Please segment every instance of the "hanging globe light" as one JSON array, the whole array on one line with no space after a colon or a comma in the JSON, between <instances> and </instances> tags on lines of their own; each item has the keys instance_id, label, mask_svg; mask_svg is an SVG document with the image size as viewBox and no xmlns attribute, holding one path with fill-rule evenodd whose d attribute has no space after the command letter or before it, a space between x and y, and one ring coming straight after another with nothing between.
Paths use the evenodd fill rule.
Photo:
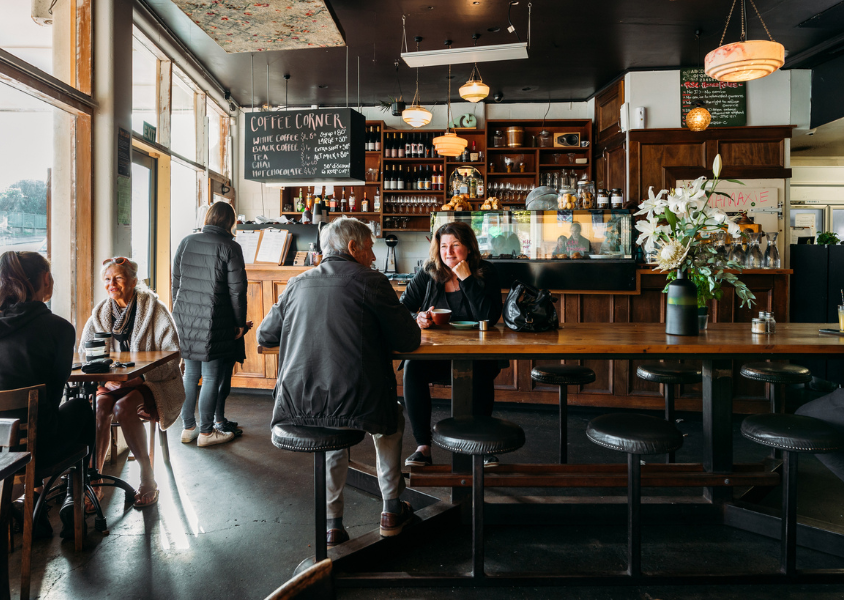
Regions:
<instances>
[{"instance_id":1,"label":"hanging globe light","mask_svg":"<svg viewBox=\"0 0 844 600\"><path fill-rule=\"evenodd\" d=\"M707 109L701 106L699 106L689 111L686 116L685 123L689 130L697 132L705 130L709 125L711 121L711 115Z\"/></svg>"},{"instance_id":2,"label":"hanging globe light","mask_svg":"<svg viewBox=\"0 0 844 600\"><path fill-rule=\"evenodd\" d=\"M708 53L705 59L705 71L708 76L721 82L740 82L758 79L769 75L782 67L784 63L784 46L774 41L753 0L751 3L770 40L747 40L745 0L741 0L741 16L742 14L740 41L724 45L724 38L735 4L735 0L728 16L718 48Z\"/></svg>"},{"instance_id":3,"label":"hanging globe light","mask_svg":"<svg viewBox=\"0 0 844 600\"><path fill-rule=\"evenodd\" d=\"M475 103L486 98L489 94L489 86L483 83L477 65L475 65L470 75L469 79L464 85L459 88L459 95L465 100ZM474 78L477 72L477 79Z\"/></svg>"},{"instance_id":4,"label":"hanging globe light","mask_svg":"<svg viewBox=\"0 0 844 600\"><path fill-rule=\"evenodd\" d=\"M466 139L458 137L455 133L449 131L449 124L452 118L451 114L450 105L451 64L449 65L448 72L449 76L448 81L447 110L447 125L445 133L441 136L433 137L432 143L440 156L455 157L461 154L466 147L468 143Z\"/></svg>"},{"instance_id":5,"label":"hanging globe light","mask_svg":"<svg viewBox=\"0 0 844 600\"><path fill-rule=\"evenodd\" d=\"M432 118L432 113L423 107L415 103L415 98L414 103L409 107L402 111L402 120L414 128L421 127L430 123Z\"/></svg>"}]
</instances>

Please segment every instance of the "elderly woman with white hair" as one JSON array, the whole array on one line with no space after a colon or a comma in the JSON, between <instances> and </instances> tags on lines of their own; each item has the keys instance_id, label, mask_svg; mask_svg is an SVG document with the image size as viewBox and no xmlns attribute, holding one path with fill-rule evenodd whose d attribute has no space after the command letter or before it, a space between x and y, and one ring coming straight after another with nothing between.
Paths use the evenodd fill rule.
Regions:
<instances>
[{"instance_id":1,"label":"elderly woman with white hair","mask_svg":"<svg viewBox=\"0 0 844 600\"><path fill-rule=\"evenodd\" d=\"M141 469L141 482L135 497L134 508L142 508L155 504L159 496L148 452L146 435L141 418L156 419L163 430L171 426L179 415L185 396L181 373L177 361L172 361L137 378L124 382L107 382L97 390L97 441L96 466L102 470L110 439L112 416L117 416L127 443ZM111 351L179 351L179 340L171 314L155 293L137 280L138 264L125 257L115 257L104 260L101 275L108 298L97 304L85 326L80 341L79 352L84 353L85 342L94 338L96 332L112 333ZM102 497L102 488L97 487L97 496Z\"/></svg>"}]
</instances>

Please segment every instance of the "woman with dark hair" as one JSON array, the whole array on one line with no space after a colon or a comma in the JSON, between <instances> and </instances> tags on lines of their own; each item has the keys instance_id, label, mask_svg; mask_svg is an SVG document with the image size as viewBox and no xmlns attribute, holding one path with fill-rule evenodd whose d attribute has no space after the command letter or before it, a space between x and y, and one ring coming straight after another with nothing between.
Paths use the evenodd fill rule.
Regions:
<instances>
[{"instance_id":1,"label":"woman with dark hair","mask_svg":"<svg viewBox=\"0 0 844 600\"><path fill-rule=\"evenodd\" d=\"M38 253L9 251L0 255L0 390L9 390L43 384L47 387L39 401L37 446L34 450L36 461L54 462L64 456L73 448L83 444L93 449L95 432L93 412L87 399L79 398L61 403L64 387L70 375L74 356L75 329L68 321L52 313L45 303L52 297L53 281L48 260ZM73 537L73 513L72 502L65 501L60 513L63 525L62 537Z\"/></svg>"},{"instance_id":2,"label":"woman with dark hair","mask_svg":"<svg viewBox=\"0 0 844 600\"><path fill-rule=\"evenodd\" d=\"M185 362L184 383L186 396L181 415L183 426L181 441L186 444L198 439L197 446L204 447L232 441L237 431L236 423L225 421L214 424L221 384L226 388L225 382L235 361L243 352L241 339L248 329L246 318L246 275L242 249L231 234L237 219L232 206L225 202L216 202L207 211L202 231L184 238L176 251L172 272L172 290L173 314L179 334L181 355ZM199 407L199 428L194 415L198 398ZM201 390L197 393L200 377L202 381Z\"/></svg>"},{"instance_id":3,"label":"woman with dark hair","mask_svg":"<svg viewBox=\"0 0 844 600\"><path fill-rule=\"evenodd\" d=\"M473 321L488 320L491 327L496 324L501 315L502 307L501 288L497 274L492 264L481 260L477 239L467 223L453 222L439 228L431 242L429 259L409 284L400 301L413 313L420 328L429 328L433 324L430 311L436 308L451 310L451 321ZM431 400L429 383L450 381L451 361L409 361L404 362L403 394L406 407L418 448L404 463L410 466L431 465ZM501 371L497 360L473 361L473 414L491 416L494 400L494 380ZM488 456L485 460L485 466L496 466L496 457Z\"/></svg>"},{"instance_id":4,"label":"woman with dark hair","mask_svg":"<svg viewBox=\"0 0 844 600\"><path fill-rule=\"evenodd\" d=\"M159 495L148 450L147 438L142 419L156 419L162 430L166 430L177 420L185 395L177 361L171 361L139 377L123 382L110 381L97 388L97 445L96 466L102 470L111 434L112 415L116 416L128 446L140 467L140 482L133 506L139 510L157 503ZM96 305L83 330L79 346L80 354L84 352L85 343L95 338L95 332L112 333L110 352L165 351L179 350L178 338L171 314L155 293L138 280L138 264L126 257L113 257L102 261L101 277L108 297ZM103 487L95 487L97 498L102 498ZM90 512L95 509L91 503L87 508Z\"/></svg>"}]
</instances>

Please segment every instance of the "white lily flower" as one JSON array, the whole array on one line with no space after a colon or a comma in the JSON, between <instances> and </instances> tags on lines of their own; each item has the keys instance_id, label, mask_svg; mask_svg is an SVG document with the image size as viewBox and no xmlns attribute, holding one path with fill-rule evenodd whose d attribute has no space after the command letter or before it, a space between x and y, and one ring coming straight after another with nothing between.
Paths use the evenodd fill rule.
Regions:
<instances>
[{"instance_id":1,"label":"white lily flower","mask_svg":"<svg viewBox=\"0 0 844 600\"><path fill-rule=\"evenodd\" d=\"M693 181L691 185L689 190L689 194L692 198L696 198L701 196L705 194L705 185L707 181L706 177L702 176Z\"/></svg>"},{"instance_id":2,"label":"white lily flower","mask_svg":"<svg viewBox=\"0 0 844 600\"><path fill-rule=\"evenodd\" d=\"M680 194L668 196L668 207L671 212L681 217L687 214L688 210L688 206L691 200L687 190L683 189Z\"/></svg>"},{"instance_id":3,"label":"white lily flower","mask_svg":"<svg viewBox=\"0 0 844 600\"><path fill-rule=\"evenodd\" d=\"M712 220L716 225L720 225L724 223L727 219L727 214L723 210L716 208L710 207L705 209L704 209L707 219Z\"/></svg>"},{"instance_id":4,"label":"white lily flower","mask_svg":"<svg viewBox=\"0 0 844 600\"><path fill-rule=\"evenodd\" d=\"M722 167L722 160L719 153L717 154L713 162L713 173L715 178L719 177Z\"/></svg>"},{"instance_id":5,"label":"white lily flower","mask_svg":"<svg viewBox=\"0 0 844 600\"><path fill-rule=\"evenodd\" d=\"M741 235L741 229L738 224L730 220L726 220L728 234L735 239Z\"/></svg>"},{"instance_id":6,"label":"white lily flower","mask_svg":"<svg viewBox=\"0 0 844 600\"><path fill-rule=\"evenodd\" d=\"M663 195L668 192L665 190L660 191L658 195L654 197L652 186L648 189L649 198L643 201L639 206L640 210L633 214L637 215L648 214L648 218L651 219L655 212L662 212L663 207L667 206L667 202L663 199Z\"/></svg>"}]
</instances>

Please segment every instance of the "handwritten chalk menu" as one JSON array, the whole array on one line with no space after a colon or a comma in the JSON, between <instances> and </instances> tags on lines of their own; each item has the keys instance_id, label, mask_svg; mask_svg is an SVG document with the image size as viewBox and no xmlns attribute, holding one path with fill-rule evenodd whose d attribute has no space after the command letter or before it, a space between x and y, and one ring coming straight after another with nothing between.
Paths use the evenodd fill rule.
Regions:
<instances>
[{"instance_id":1,"label":"handwritten chalk menu","mask_svg":"<svg viewBox=\"0 0 844 600\"><path fill-rule=\"evenodd\" d=\"M707 76L702 69L694 68L684 68L680 70L681 86L681 118L682 126L686 127L685 120L686 114L694 107L696 102L701 101L712 116L710 127L733 126L745 126L747 121L746 100L746 82L720 82Z\"/></svg>"},{"instance_id":2,"label":"handwritten chalk menu","mask_svg":"<svg viewBox=\"0 0 844 600\"><path fill-rule=\"evenodd\" d=\"M744 187L727 190L720 190L709 198L708 204L713 207L720 208L726 212L734 212L745 210L778 209L778 188L758 188Z\"/></svg>"},{"instance_id":3,"label":"handwritten chalk menu","mask_svg":"<svg viewBox=\"0 0 844 600\"><path fill-rule=\"evenodd\" d=\"M318 182L349 183L363 182L365 173L365 117L357 111L347 108L246 113L245 122L245 177L250 180L294 185Z\"/></svg>"}]
</instances>

